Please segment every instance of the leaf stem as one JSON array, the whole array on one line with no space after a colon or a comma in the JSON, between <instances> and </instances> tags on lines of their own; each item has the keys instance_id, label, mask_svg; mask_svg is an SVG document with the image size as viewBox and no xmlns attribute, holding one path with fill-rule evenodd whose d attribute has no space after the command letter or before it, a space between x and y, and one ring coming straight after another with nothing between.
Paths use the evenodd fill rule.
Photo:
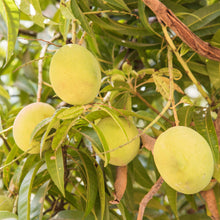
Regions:
<instances>
[{"instance_id":1,"label":"leaf stem","mask_svg":"<svg viewBox=\"0 0 220 220\"><path fill-rule=\"evenodd\" d=\"M187 64L178 52L177 49L169 35L167 30L165 26L161 23L161 26L165 36L166 40L171 48L173 52L176 56L178 60L187 74L191 80L196 86L198 90L201 94L207 101L211 106L212 102L207 94L204 90L201 85L194 76L189 68Z\"/></svg>"}]
</instances>

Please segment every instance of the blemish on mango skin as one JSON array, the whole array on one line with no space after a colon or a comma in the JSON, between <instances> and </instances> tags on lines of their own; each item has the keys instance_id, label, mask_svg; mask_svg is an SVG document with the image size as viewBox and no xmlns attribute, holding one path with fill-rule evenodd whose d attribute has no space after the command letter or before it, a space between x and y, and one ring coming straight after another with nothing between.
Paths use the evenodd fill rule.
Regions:
<instances>
[{"instance_id":1,"label":"blemish on mango skin","mask_svg":"<svg viewBox=\"0 0 220 220\"><path fill-rule=\"evenodd\" d=\"M214 170L214 161L210 146L208 144L204 138L198 133L192 129L187 127L181 126L177 126L168 129L163 133L159 136L155 143L153 153L155 163L160 174L166 183L171 187L177 191L186 194L193 194L198 192L202 190L210 183Z\"/></svg>"}]
</instances>

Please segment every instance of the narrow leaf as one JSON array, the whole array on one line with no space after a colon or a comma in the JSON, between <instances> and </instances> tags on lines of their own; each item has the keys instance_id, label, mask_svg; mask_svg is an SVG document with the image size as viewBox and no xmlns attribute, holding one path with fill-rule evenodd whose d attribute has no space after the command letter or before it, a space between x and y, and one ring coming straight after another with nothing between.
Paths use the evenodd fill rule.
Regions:
<instances>
[{"instance_id":1,"label":"narrow leaf","mask_svg":"<svg viewBox=\"0 0 220 220\"><path fill-rule=\"evenodd\" d=\"M45 158L49 174L50 174L51 178L62 194L65 196L64 183L64 166L63 159L62 148L58 148L56 151L50 150L46 151L45 154Z\"/></svg>"},{"instance_id":2,"label":"narrow leaf","mask_svg":"<svg viewBox=\"0 0 220 220\"><path fill-rule=\"evenodd\" d=\"M183 24L184 23L193 31L194 31L204 26L210 22L212 21L219 16L220 16L220 2L219 2L212 5L201 8L196 11L195 11L188 16L183 20Z\"/></svg>"},{"instance_id":3,"label":"narrow leaf","mask_svg":"<svg viewBox=\"0 0 220 220\"><path fill-rule=\"evenodd\" d=\"M33 219L37 217L38 219L42 219L43 213L44 202L46 194L48 190L48 186L50 181L49 180L43 184L38 190L33 199L31 203L31 216L30 214L31 219Z\"/></svg>"},{"instance_id":4,"label":"narrow leaf","mask_svg":"<svg viewBox=\"0 0 220 220\"><path fill-rule=\"evenodd\" d=\"M68 133L72 126L74 125L75 121L70 119L64 121L63 122L60 127L59 127L55 133L54 138L53 136L52 146L51 146L53 150L58 149L66 139Z\"/></svg>"},{"instance_id":5,"label":"narrow leaf","mask_svg":"<svg viewBox=\"0 0 220 220\"><path fill-rule=\"evenodd\" d=\"M87 200L86 207L84 215L85 217L90 213L94 206L97 194L98 189L97 184L97 174L94 166L94 162L91 158L91 156L87 155L88 154L80 150L79 154L80 153L79 155L82 161L86 172L87 180L86 184L87 186L87 197L86 195Z\"/></svg>"},{"instance_id":6,"label":"narrow leaf","mask_svg":"<svg viewBox=\"0 0 220 220\"><path fill-rule=\"evenodd\" d=\"M201 134L206 140L210 146L212 151L215 163L218 164L219 158L219 150L218 141L214 125L212 120L211 113L209 108L196 107L194 111L193 117L195 125L197 132Z\"/></svg>"},{"instance_id":7,"label":"narrow leaf","mask_svg":"<svg viewBox=\"0 0 220 220\"><path fill-rule=\"evenodd\" d=\"M14 48L16 41L17 36L19 27L19 11L13 0L1 0L0 3L0 12L7 26L7 42L8 40L7 50L6 63L8 62L13 54ZM0 87L0 94L1 96L1 91L2 89ZM5 94L6 96L8 95L6 94Z\"/></svg>"},{"instance_id":8,"label":"narrow leaf","mask_svg":"<svg viewBox=\"0 0 220 220\"><path fill-rule=\"evenodd\" d=\"M0 96L5 97L3 98L9 99L10 97L8 93L4 88L4 87L0 85Z\"/></svg>"},{"instance_id":9,"label":"narrow leaf","mask_svg":"<svg viewBox=\"0 0 220 220\"><path fill-rule=\"evenodd\" d=\"M78 117L84 112L85 108L82 106L72 106L74 107L66 108L62 111L58 113L57 118L64 120L67 119L73 119Z\"/></svg>"},{"instance_id":10,"label":"narrow leaf","mask_svg":"<svg viewBox=\"0 0 220 220\"><path fill-rule=\"evenodd\" d=\"M123 0L106 0L106 2L114 6L123 10L125 10L129 12L130 12L130 10L126 4Z\"/></svg>"},{"instance_id":11,"label":"narrow leaf","mask_svg":"<svg viewBox=\"0 0 220 220\"><path fill-rule=\"evenodd\" d=\"M15 2L17 6L22 12L30 17L32 21L41 27L44 28L44 22L46 18L44 18L41 11L39 0L24 0L20 1L15 1Z\"/></svg>"},{"instance_id":12,"label":"narrow leaf","mask_svg":"<svg viewBox=\"0 0 220 220\"><path fill-rule=\"evenodd\" d=\"M19 192L18 207L18 213L19 219L31 220L30 219L30 207L31 193L33 182L37 172L43 163L41 160L40 162L39 162L33 166L33 167L27 174L21 184Z\"/></svg>"},{"instance_id":13,"label":"narrow leaf","mask_svg":"<svg viewBox=\"0 0 220 220\"><path fill-rule=\"evenodd\" d=\"M163 185L164 183L166 193L169 203L170 206L173 212L178 219L177 203L177 192L173 189L170 187L164 182Z\"/></svg>"}]
</instances>

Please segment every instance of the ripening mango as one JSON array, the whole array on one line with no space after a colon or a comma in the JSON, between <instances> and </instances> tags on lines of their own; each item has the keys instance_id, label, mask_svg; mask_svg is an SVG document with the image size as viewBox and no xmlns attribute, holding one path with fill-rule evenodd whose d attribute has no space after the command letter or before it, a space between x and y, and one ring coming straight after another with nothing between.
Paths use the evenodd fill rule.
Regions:
<instances>
[{"instance_id":1,"label":"ripening mango","mask_svg":"<svg viewBox=\"0 0 220 220\"><path fill-rule=\"evenodd\" d=\"M124 166L126 165L135 158L139 151L140 143L140 138L135 136L139 135L138 134L138 131L136 127L131 120L130 120L123 118L119 118L121 125L121 126L118 125L113 118L109 117L102 119L98 122L97 126L102 132L107 142L110 152L110 159L109 163L116 166ZM99 153L96 148L94 148L98 155L103 159L104 159L104 155ZM137 138L130 143L126 144L126 143L131 140L136 137ZM127 145L120 147L122 148L118 148L120 146L124 144L125 144ZM119 149L113 150L116 148L117 148Z\"/></svg>"},{"instance_id":2,"label":"ripening mango","mask_svg":"<svg viewBox=\"0 0 220 220\"><path fill-rule=\"evenodd\" d=\"M32 133L37 125L38 124L43 120L47 118L52 116L54 114L55 110L52 106L46 103L38 102L37 103L33 103L26 106L19 112L15 119L13 126L13 135L15 142L19 148L31 154L36 154L40 152L40 142L39 142L35 140L31 142L30 143Z\"/></svg>"},{"instance_id":3,"label":"ripening mango","mask_svg":"<svg viewBox=\"0 0 220 220\"><path fill-rule=\"evenodd\" d=\"M98 62L92 53L87 49L79 45L75 44L68 44L58 49L52 58L50 65L49 75L52 86L57 96L67 103L74 105L81 105L89 103L93 101L97 95L99 91L101 83L101 74L100 67Z\"/></svg>"},{"instance_id":4,"label":"ripening mango","mask_svg":"<svg viewBox=\"0 0 220 220\"><path fill-rule=\"evenodd\" d=\"M156 141L154 147L153 154L156 166L160 174L166 183L171 187L177 191L186 194L193 194L198 192L204 189L210 182L213 175L214 169L214 161L210 146L207 142L199 133L192 129L187 127L181 126L177 126L168 129L159 136Z\"/></svg>"}]
</instances>

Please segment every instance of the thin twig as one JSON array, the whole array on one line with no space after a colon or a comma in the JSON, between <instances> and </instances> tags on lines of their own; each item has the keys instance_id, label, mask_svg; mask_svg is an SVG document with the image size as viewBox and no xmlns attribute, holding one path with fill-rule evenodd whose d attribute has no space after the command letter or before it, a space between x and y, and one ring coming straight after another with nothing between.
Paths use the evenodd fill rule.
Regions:
<instances>
[{"instance_id":1,"label":"thin twig","mask_svg":"<svg viewBox=\"0 0 220 220\"><path fill-rule=\"evenodd\" d=\"M168 50L167 55L168 59L168 63L169 77L170 83L172 86L173 87L174 87L173 76L173 65L172 58L173 60L171 48L168 45ZM169 92L171 93L171 98L172 108L173 112L176 126L180 125L179 124L179 122L177 112L175 106L174 94L174 90Z\"/></svg>"},{"instance_id":2,"label":"thin twig","mask_svg":"<svg viewBox=\"0 0 220 220\"><path fill-rule=\"evenodd\" d=\"M37 102L40 102L42 89L43 81L43 75L42 77L43 69L43 59L40 59L38 62L38 83L37 98ZM48 41L43 47L40 53L39 59L40 58L44 57L46 52L49 45ZM60 34L59 33L57 34L49 41L50 43L60 37Z\"/></svg>"},{"instance_id":3,"label":"thin twig","mask_svg":"<svg viewBox=\"0 0 220 220\"><path fill-rule=\"evenodd\" d=\"M156 182L152 187L150 190L144 197L141 201L139 207L138 215L137 220L142 220L144 215L145 208L150 200L151 200L153 196L157 193L161 186L163 182L163 181L162 177L159 177L159 178Z\"/></svg>"},{"instance_id":4,"label":"thin twig","mask_svg":"<svg viewBox=\"0 0 220 220\"><path fill-rule=\"evenodd\" d=\"M132 93L139 98L143 103L157 114L159 115L166 121L172 125L174 124L174 122L167 118L163 115L161 115L161 113L156 109L145 99L141 96L141 94L136 91L135 93Z\"/></svg>"},{"instance_id":5,"label":"thin twig","mask_svg":"<svg viewBox=\"0 0 220 220\"><path fill-rule=\"evenodd\" d=\"M162 29L163 29L164 35L167 41L173 52L176 56L178 60L191 80L196 86L198 90L201 94L207 101L211 106L212 102L212 101L204 90L201 85L194 76L191 71L187 64L178 52L175 45L174 44L167 31L166 27L161 23Z\"/></svg>"}]
</instances>

